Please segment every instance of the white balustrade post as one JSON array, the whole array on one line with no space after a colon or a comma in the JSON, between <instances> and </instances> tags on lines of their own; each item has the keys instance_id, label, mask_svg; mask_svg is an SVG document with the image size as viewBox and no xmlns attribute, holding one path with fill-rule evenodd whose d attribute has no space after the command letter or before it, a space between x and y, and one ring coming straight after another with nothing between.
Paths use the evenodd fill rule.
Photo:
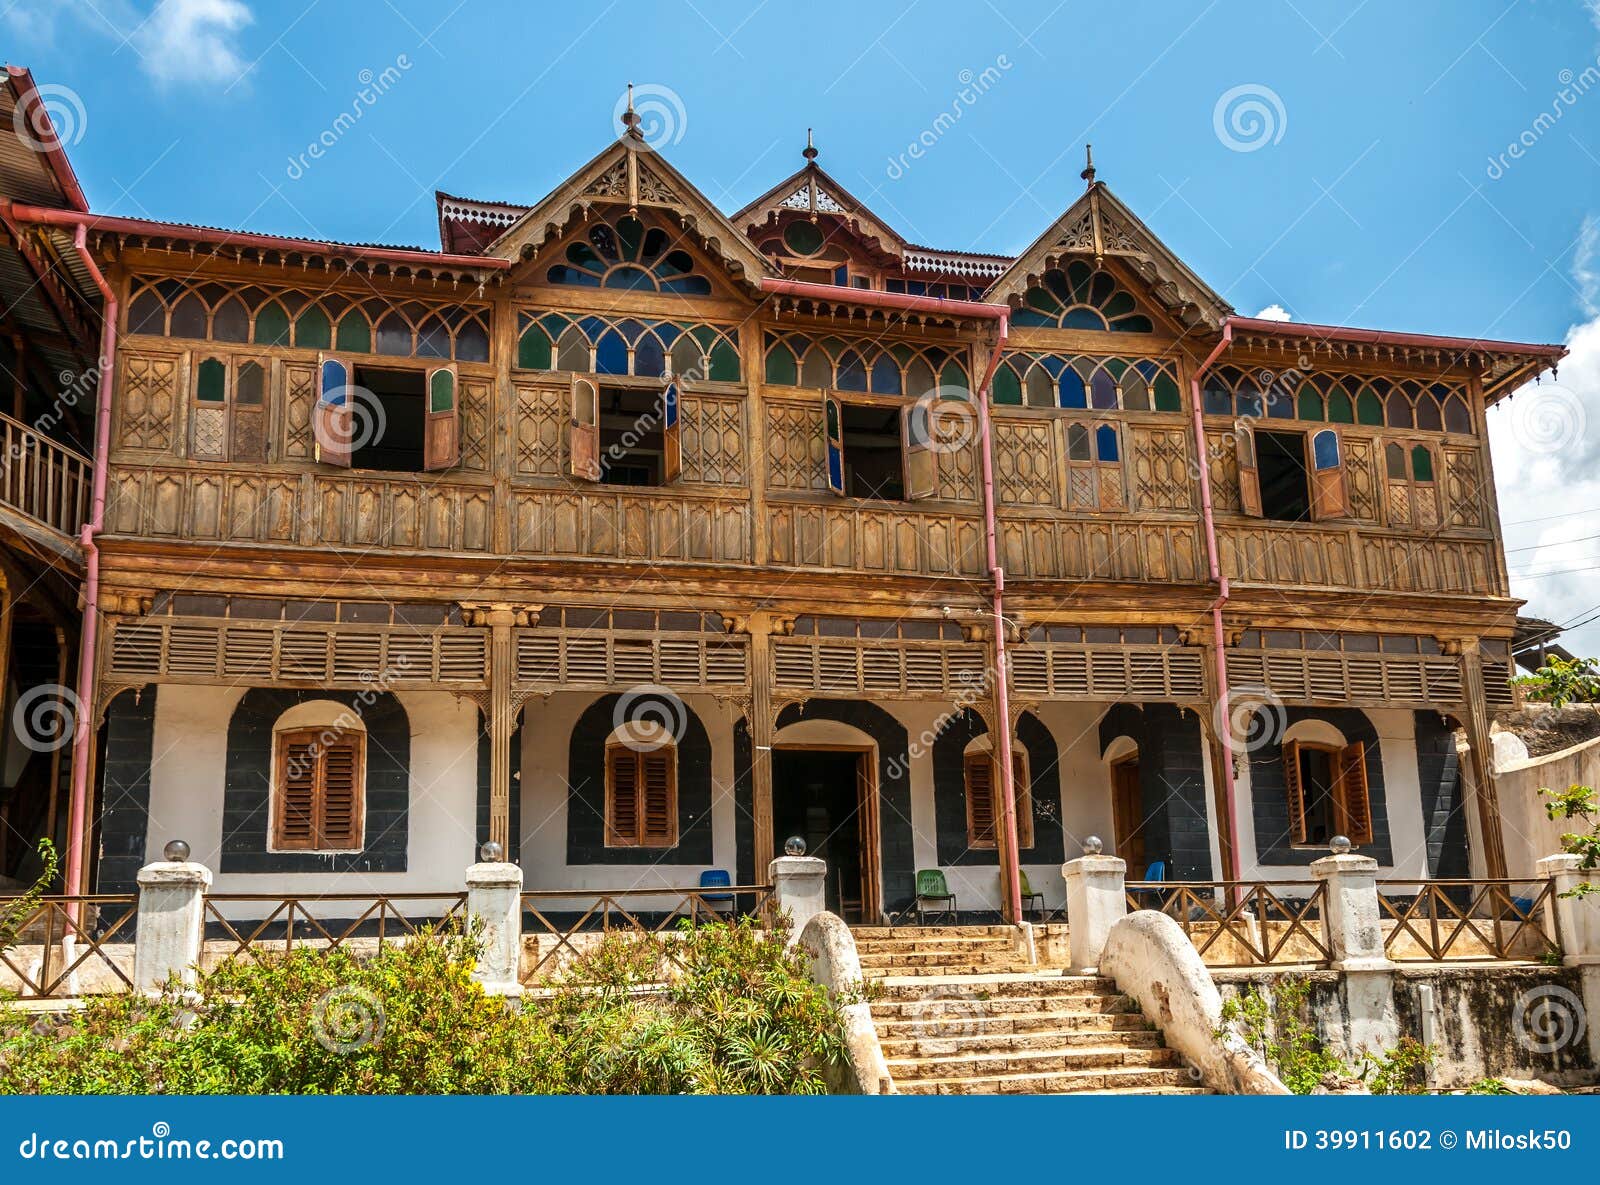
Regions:
<instances>
[{"instance_id":1,"label":"white balustrade post","mask_svg":"<svg viewBox=\"0 0 1600 1185\"><path fill-rule=\"evenodd\" d=\"M468 921L479 944L479 953L472 976L487 993L515 999L521 997L520 967L522 948L522 909L523 871L518 865L502 862L500 845L492 841L483 845L480 862L470 866L466 871Z\"/></svg>"},{"instance_id":2,"label":"white balustrade post","mask_svg":"<svg viewBox=\"0 0 1600 1185\"><path fill-rule=\"evenodd\" d=\"M777 857L770 863L769 872L777 906L791 916L790 943L795 942L809 921L817 915L826 911L826 886L827 864L823 859L796 854Z\"/></svg>"},{"instance_id":3,"label":"white balustrade post","mask_svg":"<svg viewBox=\"0 0 1600 1185\"><path fill-rule=\"evenodd\" d=\"M171 841L164 848L165 859L142 867L137 874L138 897L133 979L135 991L157 996L165 984L174 977L187 986L195 982L201 955L204 927L204 897L213 880L211 870L202 864L189 861L190 847L182 841Z\"/></svg>"},{"instance_id":4,"label":"white balustrade post","mask_svg":"<svg viewBox=\"0 0 1600 1185\"><path fill-rule=\"evenodd\" d=\"M1126 862L1120 857L1101 855L1101 840L1092 836L1085 839L1083 856L1063 864L1062 873L1066 886L1069 957L1073 969L1080 973L1092 973L1096 970L1108 935L1113 925L1127 915L1126 878Z\"/></svg>"},{"instance_id":5,"label":"white balustrade post","mask_svg":"<svg viewBox=\"0 0 1600 1185\"><path fill-rule=\"evenodd\" d=\"M1343 852L1339 851L1340 837L1336 837L1331 846L1336 853L1311 862L1310 875L1325 885L1323 914L1333 969L1343 971L1391 971L1395 966L1386 954L1376 878L1378 863L1373 857L1350 854L1345 840Z\"/></svg>"}]
</instances>

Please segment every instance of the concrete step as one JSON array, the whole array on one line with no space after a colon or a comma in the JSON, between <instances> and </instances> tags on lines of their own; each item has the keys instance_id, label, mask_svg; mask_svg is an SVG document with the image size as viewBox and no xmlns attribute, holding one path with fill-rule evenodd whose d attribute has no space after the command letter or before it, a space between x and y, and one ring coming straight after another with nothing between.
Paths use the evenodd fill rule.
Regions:
<instances>
[{"instance_id":1,"label":"concrete step","mask_svg":"<svg viewBox=\"0 0 1600 1185\"><path fill-rule=\"evenodd\" d=\"M1034 970L1009 947L996 947L973 951L930 950L917 948L887 951L857 952L862 968L946 968L969 969L971 974L981 974L1002 966L1008 969L1018 967L1025 971Z\"/></svg>"},{"instance_id":2,"label":"concrete step","mask_svg":"<svg viewBox=\"0 0 1600 1185\"><path fill-rule=\"evenodd\" d=\"M1153 1050L1163 1048L1162 1034L1153 1030L1116 1032L1061 1029L1033 1031L1013 1034L973 1033L962 1023L929 1025L920 1034L881 1041L884 1056L894 1062L987 1055L1014 1057L1075 1049L1096 1049Z\"/></svg>"},{"instance_id":3,"label":"concrete step","mask_svg":"<svg viewBox=\"0 0 1600 1185\"><path fill-rule=\"evenodd\" d=\"M1124 1067L1073 1072L1000 1074L972 1077L895 1079L896 1089L903 1095L1055 1094L1166 1093L1205 1094L1185 1068Z\"/></svg>"},{"instance_id":4,"label":"concrete step","mask_svg":"<svg viewBox=\"0 0 1600 1185\"><path fill-rule=\"evenodd\" d=\"M1000 938L1009 941L1016 931L1014 927L1003 925L935 925L925 926L907 925L903 926L854 926L850 928L858 942L863 939L899 938Z\"/></svg>"},{"instance_id":5,"label":"concrete step","mask_svg":"<svg viewBox=\"0 0 1600 1185\"><path fill-rule=\"evenodd\" d=\"M1078 977L1040 977L1035 975L1003 973L989 976L911 976L889 975L878 978L874 986L879 999L885 1002L928 999L958 1000L979 1003L1018 998L1041 999L1053 998L1070 999L1095 996L1127 1003L1132 1008L1132 1002L1101 981Z\"/></svg>"},{"instance_id":6,"label":"concrete step","mask_svg":"<svg viewBox=\"0 0 1600 1185\"><path fill-rule=\"evenodd\" d=\"M1007 951L1014 949L1014 943L1008 938L962 936L928 937L918 935L868 938L856 936L857 953L900 953L914 951L945 951L957 953L977 953L1002 950Z\"/></svg>"},{"instance_id":7,"label":"concrete step","mask_svg":"<svg viewBox=\"0 0 1600 1185\"><path fill-rule=\"evenodd\" d=\"M924 1012L905 1017L894 1015L874 1016L875 1026L882 1042L952 1035L1004 1037L1035 1033L1072 1033L1095 1034L1156 1032L1155 1026L1139 1013L1069 1012L1054 1011L999 1013L975 1011L953 1011L946 1014Z\"/></svg>"},{"instance_id":8,"label":"concrete step","mask_svg":"<svg viewBox=\"0 0 1600 1185\"><path fill-rule=\"evenodd\" d=\"M1114 1045L1060 1048L1059 1049L963 1053L926 1057L886 1059L891 1076L897 1084L926 1079L941 1080L1120 1069L1169 1069L1183 1067L1177 1051L1163 1047L1140 1049Z\"/></svg>"}]
</instances>

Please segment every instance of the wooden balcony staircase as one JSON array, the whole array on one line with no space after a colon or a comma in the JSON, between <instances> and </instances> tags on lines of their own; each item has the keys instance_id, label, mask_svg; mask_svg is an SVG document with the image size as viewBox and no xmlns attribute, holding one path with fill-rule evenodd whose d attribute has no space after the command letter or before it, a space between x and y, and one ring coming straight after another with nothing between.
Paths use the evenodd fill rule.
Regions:
<instances>
[{"instance_id":1,"label":"wooden balcony staircase","mask_svg":"<svg viewBox=\"0 0 1600 1185\"><path fill-rule=\"evenodd\" d=\"M8 541L52 566L80 567L83 560L78 535L89 514L92 491L92 462L88 457L41 434L36 428L0 412L0 530Z\"/></svg>"}]
</instances>

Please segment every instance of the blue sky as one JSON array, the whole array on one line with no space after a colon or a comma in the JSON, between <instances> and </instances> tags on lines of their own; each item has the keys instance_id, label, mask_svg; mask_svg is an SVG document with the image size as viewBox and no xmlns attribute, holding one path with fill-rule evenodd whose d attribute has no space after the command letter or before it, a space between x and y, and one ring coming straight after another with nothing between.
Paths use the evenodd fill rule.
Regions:
<instances>
[{"instance_id":1,"label":"blue sky","mask_svg":"<svg viewBox=\"0 0 1600 1185\"><path fill-rule=\"evenodd\" d=\"M821 164L910 239L942 247L1017 252L1081 192L1082 143L1093 140L1100 177L1242 314L1277 306L1293 319L1574 345L1558 385L1526 393L1491 419L1514 588L1538 612L1566 622L1600 609L1600 441L1600 88L1596 15L1583 0L1464 0L1400 3L1129 1L1115 5L919 1L911 4L523 3L386 0L253 0L0 0L6 57L62 87L71 157L96 210L331 238L438 245L433 191L532 202L605 145L625 82L657 88L672 126L663 153L725 210L736 209L800 165L806 126L815 126ZM358 106L362 115L316 159L291 163ZM356 94L388 69L390 80L368 105ZM1579 634L1584 649L1600 653L1599 622ZM918 159L896 160L918 139L931 141Z\"/></svg>"}]
</instances>

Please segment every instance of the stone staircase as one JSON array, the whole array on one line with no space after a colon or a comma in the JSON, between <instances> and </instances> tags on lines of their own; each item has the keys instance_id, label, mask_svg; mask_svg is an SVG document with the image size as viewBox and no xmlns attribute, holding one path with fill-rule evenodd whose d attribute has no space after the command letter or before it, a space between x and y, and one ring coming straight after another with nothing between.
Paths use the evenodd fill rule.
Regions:
<instances>
[{"instance_id":1,"label":"stone staircase","mask_svg":"<svg viewBox=\"0 0 1600 1185\"><path fill-rule=\"evenodd\" d=\"M1085 1093L1174 1094L1207 1093L1132 1000L1120 994L1109 979L1029 966L1015 951L1010 927L857 928L854 932L864 976L875 986L871 1013L896 1091L903 1094Z\"/></svg>"}]
</instances>

